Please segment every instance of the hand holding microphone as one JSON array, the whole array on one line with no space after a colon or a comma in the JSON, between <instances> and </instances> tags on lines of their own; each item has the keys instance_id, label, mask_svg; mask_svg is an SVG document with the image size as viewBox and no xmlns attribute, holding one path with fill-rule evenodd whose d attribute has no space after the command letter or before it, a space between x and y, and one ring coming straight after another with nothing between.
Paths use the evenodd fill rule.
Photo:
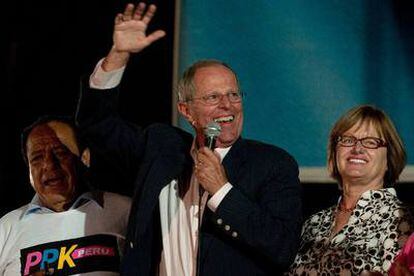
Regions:
<instances>
[{"instance_id":1,"label":"hand holding microphone","mask_svg":"<svg viewBox=\"0 0 414 276\"><path fill-rule=\"evenodd\" d=\"M221 163L220 157L215 153L213 151L215 147L215 143L217 138L220 134L221 128L219 124L215 122L209 122L204 129L205 143L205 147L199 149L197 153L195 173L198 180L201 186L211 195L212 195L221 188L224 184L228 182L225 172L224 168Z\"/></svg>"}]
</instances>

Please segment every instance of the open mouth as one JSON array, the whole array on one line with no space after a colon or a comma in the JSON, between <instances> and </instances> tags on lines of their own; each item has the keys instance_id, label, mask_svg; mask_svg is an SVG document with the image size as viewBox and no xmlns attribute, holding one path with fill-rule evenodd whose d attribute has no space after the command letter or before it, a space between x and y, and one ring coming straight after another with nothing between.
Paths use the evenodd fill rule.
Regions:
<instances>
[{"instance_id":1,"label":"open mouth","mask_svg":"<svg viewBox=\"0 0 414 276\"><path fill-rule=\"evenodd\" d=\"M44 186L52 186L61 185L59 184L63 181L63 177L55 177L57 178L53 178L47 179L47 180L43 182Z\"/></svg>"},{"instance_id":2,"label":"open mouth","mask_svg":"<svg viewBox=\"0 0 414 276\"><path fill-rule=\"evenodd\" d=\"M231 116L227 116L216 118L214 120L215 122L220 123L229 123L233 121L234 119L234 115L229 115Z\"/></svg>"},{"instance_id":3,"label":"open mouth","mask_svg":"<svg viewBox=\"0 0 414 276\"><path fill-rule=\"evenodd\" d=\"M348 161L349 163L356 164L366 164L367 162L367 160L358 158L349 158Z\"/></svg>"}]
</instances>

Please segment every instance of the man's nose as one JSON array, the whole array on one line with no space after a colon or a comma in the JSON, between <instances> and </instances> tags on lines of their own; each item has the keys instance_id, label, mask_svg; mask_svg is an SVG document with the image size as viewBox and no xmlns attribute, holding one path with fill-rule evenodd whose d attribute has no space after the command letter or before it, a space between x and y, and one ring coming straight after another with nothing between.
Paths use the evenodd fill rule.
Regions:
<instances>
[{"instance_id":1,"label":"man's nose","mask_svg":"<svg viewBox=\"0 0 414 276\"><path fill-rule=\"evenodd\" d=\"M55 154L51 152L47 153L46 153L43 164L43 167L46 169L53 169L59 166L59 161Z\"/></svg>"},{"instance_id":2,"label":"man's nose","mask_svg":"<svg viewBox=\"0 0 414 276\"><path fill-rule=\"evenodd\" d=\"M231 104L231 103L229 99L229 95L227 94L223 94L222 96L221 94L221 98L219 104L220 107L224 107L228 108Z\"/></svg>"}]
</instances>

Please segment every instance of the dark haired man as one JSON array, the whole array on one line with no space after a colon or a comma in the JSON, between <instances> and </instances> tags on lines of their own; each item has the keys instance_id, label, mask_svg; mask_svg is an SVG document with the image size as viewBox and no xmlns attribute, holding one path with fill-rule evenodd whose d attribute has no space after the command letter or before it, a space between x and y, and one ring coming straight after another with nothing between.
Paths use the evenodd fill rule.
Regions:
<instances>
[{"instance_id":1,"label":"dark haired man","mask_svg":"<svg viewBox=\"0 0 414 276\"><path fill-rule=\"evenodd\" d=\"M88 273L88 275L119 275L120 248L122 248L130 206L130 199L119 195L97 191L89 188L85 165L88 161L88 150L83 149L79 142L76 129L70 121L62 118L47 117L40 119L23 131L22 140L22 152L29 168L30 182L36 194L30 203L3 216L0 220L0 275L32 275L36 273L43 275L67 275Z\"/></svg>"}]
</instances>

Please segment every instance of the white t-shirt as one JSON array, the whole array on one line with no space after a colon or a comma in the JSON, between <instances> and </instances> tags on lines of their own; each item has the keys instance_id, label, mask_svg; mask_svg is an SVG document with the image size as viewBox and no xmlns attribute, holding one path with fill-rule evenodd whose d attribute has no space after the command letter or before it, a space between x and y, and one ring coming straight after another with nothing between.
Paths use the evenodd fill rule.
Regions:
<instances>
[{"instance_id":1,"label":"white t-shirt","mask_svg":"<svg viewBox=\"0 0 414 276\"><path fill-rule=\"evenodd\" d=\"M6 276L29 275L40 270L54 271L63 275L119 275L119 262L121 250L125 237L131 202L130 198L110 193L100 193L101 197L89 192L80 196L68 211L60 212L55 212L39 205L37 196L28 204L7 214L0 219L0 275Z\"/></svg>"}]
</instances>

